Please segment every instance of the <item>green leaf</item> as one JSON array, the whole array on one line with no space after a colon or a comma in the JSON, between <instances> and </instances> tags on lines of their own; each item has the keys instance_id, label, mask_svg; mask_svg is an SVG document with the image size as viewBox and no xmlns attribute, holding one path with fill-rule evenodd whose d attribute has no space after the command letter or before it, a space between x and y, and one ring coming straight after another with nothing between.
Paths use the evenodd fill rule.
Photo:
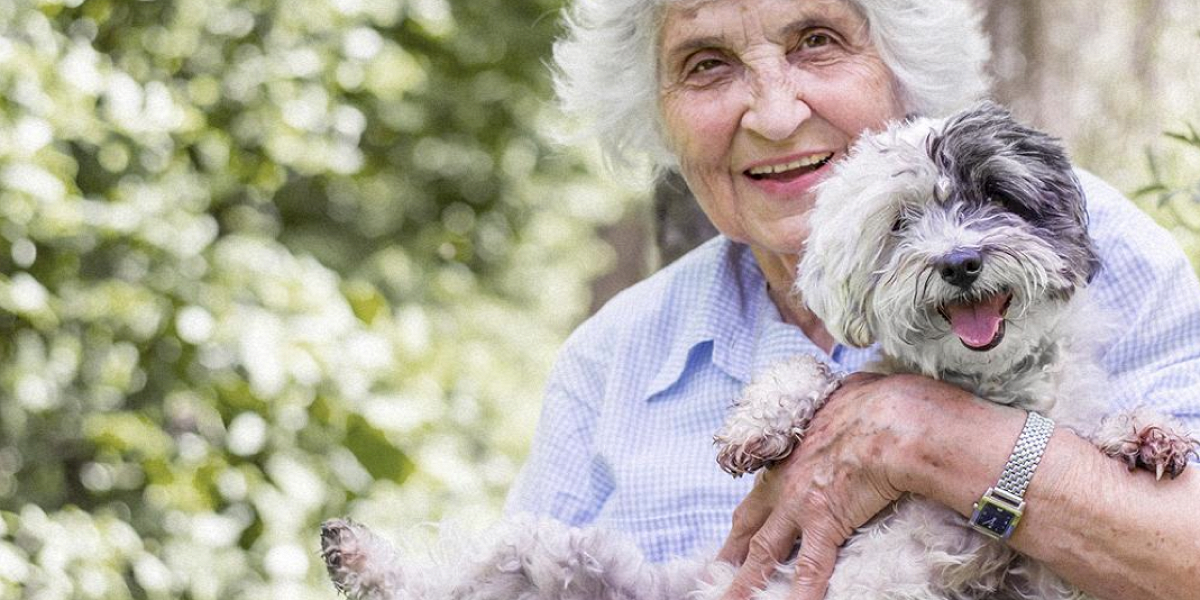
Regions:
<instances>
[{"instance_id":1,"label":"green leaf","mask_svg":"<svg viewBox=\"0 0 1200 600\"><path fill-rule=\"evenodd\" d=\"M367 282L360 280L346 283L343 287L343 292L355 315L362 322L369 325L373 323L376 317L388 311L388 301L374 286Z\"/></svg>"},{"instance_id":2,"label":"green leaf","mask_svg":"<svg viewBox=\"0 0 1200 600\"><path fill-rule=\"evenodd\" d=\"M145 415L129 412L117 412L113 413L97 413L89 415L84 422L84 434L100 448L108 448L121 453L137 455L145 459L162 459L168 456L174 446L172 439Z\"/></svg>"},{"instance_id":3,"label":"green leaf","mask_svg":"<svg viewBox=\"0 0 1200 600\"><path fill-rule=\"evenodd\" d=\"M368 423L366 419L359 415L351 415L348 420L345 446L351 451L366 470L376 479L386 479L399 483L403 482L413 470L414 466L411 460L388 440L382 431Z\"/></svg>"}]
</instances>

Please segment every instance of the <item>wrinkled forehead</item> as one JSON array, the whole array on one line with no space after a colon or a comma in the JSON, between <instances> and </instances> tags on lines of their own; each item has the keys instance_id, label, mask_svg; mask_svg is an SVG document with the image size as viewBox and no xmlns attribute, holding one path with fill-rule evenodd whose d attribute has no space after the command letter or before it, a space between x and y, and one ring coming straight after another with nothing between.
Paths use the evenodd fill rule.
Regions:
<instances>
[{"instance_id":1,"label":"wrinkled forehead","mask_svg":"<svg viewBox=\"0 0 1200 600\"><path fill-rule=\"evenodd\" d=\"M849 37L864 36L867 28L865 19L855 4L848 0L655 0L659 3L658 56L662 63L669 57L694 48L717 47L736 49L758 38L782 42L798 29L814 25L830 27Z\"/></svg>"},{"instance_id":2,"label":"wrinkled forehead","mask_svg":"<svg viewBox=\"0 0 1200 600\"><path fill-rule=\"evenodd\" d=\"M660 15L660 41L667 42L671 33L678 35L679 30L702 29L714 32L736 33L750 23L760 24L768 30L772 27L781 28L797 19L824 20L848 26L865 26L865 18L856 5L849 0L653 0L657 5Z\"/></svg>"},{"instance_id":3,"label":"wrinkled forehead","mask_svg":"<svg viewBox=\"0 0 1200 600\"><path fill-rule=\"evenodd\" d=\"M694 11L707 6L724 4L735 5L744 5L756 4L755 0L650 0L658 5L669 7L673 9L685 11ZM855 9L854 3L849 0L780 0L779 4L784 4L794 7L840 6Z\"/></svg>"}]
</instances>

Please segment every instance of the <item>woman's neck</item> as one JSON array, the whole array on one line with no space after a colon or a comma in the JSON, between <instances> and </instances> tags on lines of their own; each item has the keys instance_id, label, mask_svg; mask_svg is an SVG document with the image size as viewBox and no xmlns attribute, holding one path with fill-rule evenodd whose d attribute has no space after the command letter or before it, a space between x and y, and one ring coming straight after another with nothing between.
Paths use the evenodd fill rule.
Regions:
<instances>
[{"instance_id":1,"label":"woman's neck","mask_svg":"<svg viewBox=\"0 0 1200 600\"><path fill-rule=\"evenodd\" d=\"M811 341L827 353L830 353L835 342L820 319L806 307L802 299L793 291L799 255L793 254L780 254L752 247L752 251L766 280L768 294L784 321L799 327Z\"/></svg>"}]
</instances>

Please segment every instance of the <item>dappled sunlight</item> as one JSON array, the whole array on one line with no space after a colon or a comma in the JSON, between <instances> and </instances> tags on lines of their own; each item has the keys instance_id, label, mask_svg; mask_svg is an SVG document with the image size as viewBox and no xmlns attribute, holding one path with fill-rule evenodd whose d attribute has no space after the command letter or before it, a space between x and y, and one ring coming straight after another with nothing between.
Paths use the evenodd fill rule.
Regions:
<instances>
[{"instance_id":1,"label":"dappled sunlight","mask_svg":"<svg viewBox=\"0 0 1200 600\"><path fill-rule=\"evenodd\" d=\"M336 595L317 556L319 522L345 514L381 529L408 530L443 518L470 529L493 521L524 459L555 350L592 304L592 281L615 267L619 253L599 233L646 205L646 181L604 172L595 147L566 149L549 138L571 127L553 108L546 66L560 1L332 0L245 3L235 0L18 0L0 3L0 319L0 598L333 599ZM1158 135L1161 129L1186 132L1186 123L1152 121L1110 158L1115 142L1091 130L1070 132L1079 161L1102 171L1118 160L1133 166L1112 174L1123 190L1162 184L1138 198L1200 260L1200 149ZM1163 103L1200 126L1195 90L1163 92ZM1146 143L1158 174L1143 173Z\"/></svg>"},{"instance_id":2,"label":"dappled sunlight","mask_svg":"<svg viewBox=\"0 0 1200 600\"><path fill-rule=\"evenodd\" d=\"M555 4L453 6L443 0L348 0L248 6L231 0L21 2L0 6L0 88L8 101L0 110L0 596L40 598L328 598L334 595L316 558L317 523L343 514L404 528L455 513L479 524L494 517L527 447L553 352L589 306L589 281L607 265L596 228L619 218L635 192L600 180L580 154L553 147L544 138L550 85L542 64L555 24L542 18Z\"/></svg>"}]
</instances>

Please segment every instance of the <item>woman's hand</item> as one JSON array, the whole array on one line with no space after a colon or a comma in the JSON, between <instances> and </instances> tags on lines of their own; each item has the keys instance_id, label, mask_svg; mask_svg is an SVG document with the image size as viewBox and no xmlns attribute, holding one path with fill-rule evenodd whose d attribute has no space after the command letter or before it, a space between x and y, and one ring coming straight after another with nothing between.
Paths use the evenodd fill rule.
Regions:
<instances>
[{"instance_id":1,"label":"woman's hand","mask_svg":"<svg viewBox=\"0 0 1200 600\"><path fill-rule=\"evenodd\" d=\"M920 439L930 408L925 398L965 392L925 377L906 375L853 374L815 415L802 441L788 458L759 475L753 490L734 512L732 530L717 558L741 566L725 598L741 600L763 586L778 563L785 562L800 539L792 597L801 600L823 599L839 548L856 529L900 497L904 490L906 456L911 441Z\"/></svg>"}]
</instances>

